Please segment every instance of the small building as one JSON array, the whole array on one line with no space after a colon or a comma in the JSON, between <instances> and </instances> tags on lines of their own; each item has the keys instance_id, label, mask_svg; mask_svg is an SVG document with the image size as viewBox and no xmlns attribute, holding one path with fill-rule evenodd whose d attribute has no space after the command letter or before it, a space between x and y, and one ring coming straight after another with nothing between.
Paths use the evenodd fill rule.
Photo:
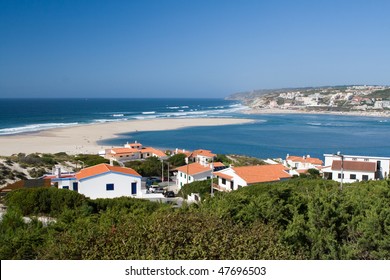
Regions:
<instances>
[{"instance_id":1,"label":"small building","mask_svg":"<svg viewBox=\"0 0 390 280\"><path fill-rule=\"evenodd\" d=\"M212 170L210 165L203 165L199 163L195 162L176 168L177 173L176 178L176 184L179 189L183 187L186 183L187 184L191 183L195 181L200 181L210 179L212 174Z\"/></svg>"},{"instance_id":2,"label":"small building","mask_svg":"<svg viewBox=\"0 0 390 280\"><path fill-rule=\"evenodd\" d=\"M325 166L323 170L323 178L340 182L343 176L343 182L350 183L358 181L377 180L386 179L389 177L390 167L390 157L376 157L364 156L344 155L324 154L325 158Z\"/></svg>"},{"instance_id":3,"label":"small building","mask_svg":"<svg viewBox=\"0 0 390 280\"><path fill-rule=\"evenodd\" d=\"M207 164L213 161L216 156L217 155L213 153L209 150L199 149L193 151L191 156L195 162L197 162L203 165Z\"/></svg>"},{"instance_id":4,"label":"small building","mask_svg":"<svg viewBox=\"0 0 390 280\"><path fill-rule=\"evenodd\" d=\"M199 181L206 180L211 178L213 172L225 169L226 167L222 162L216 162L208 164L203 164L196 162L179 167L174 170L177 171L176 180L176 185L180 188L187 184L191 183L195 181Z\"/></svg>"},{"instance_id":5,"label":"small building","mask_svg":"<svg viewBox=\"0 0 390 280\"><path fill-rule=\"evenodd\" d=\"M151 157L157 157L161 159L167 159L168 157L163 151L156 149L152 147L145 147L140 143L135 142L133 143L125 143L124 147L120 147L108 149L106 149L104 153L104 157L108 159L113 160L120 162L125 162L127 161L144 159Z\"/></svg>"},{"instance_id":6,"label":"small building","mask_svg":"<svg viewBox=\"0 0 390 280\"><path fill-rule=\"evenodd\" d=\"M310 155L299 157L301 156L293 156L287 155L285 160L283 161L283 165L290 168L294 169L299 173L305 173L310 169L314 169L321 170L322 168L323 162L322 160L318 158L314 158L310 157Z\"/></svg>"},{"instance_id":7,"label":"small building","mask_svg":"<svg viewBox=\"0 0 390 280\"><path fill-rule=\"evenodd\" d=\"M221 191L230 191L240 189L240 188L259 183L268 182L273 182L280 181L288 179L292 177L288 172L289 169L281 164L275 164L271 165L258 165L254 166L232 167L213 173L218 179L218 186L215 187Z\"/></svg>"},{"instance_id":8,"label":"small building","mask_svg":"<svg viewBox=\"0 0 390 280\"><path fill-rule=\"evenodd\" d=\"M58 183L58 188L73 190L93 199L100 198L112 198L124 196L135 197L142 197L141 186L141 175L134 170L130 168L121 167L108 165L109 164L100 164L91 167L85 168L76 173L74 177L56 178L52 179L52 182Z\"/></svg>"}]
</instances>

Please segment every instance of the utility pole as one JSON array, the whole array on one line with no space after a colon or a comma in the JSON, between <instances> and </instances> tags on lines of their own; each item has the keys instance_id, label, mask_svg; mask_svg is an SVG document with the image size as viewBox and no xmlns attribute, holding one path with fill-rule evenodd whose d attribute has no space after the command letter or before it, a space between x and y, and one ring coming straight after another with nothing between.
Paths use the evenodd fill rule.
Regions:
<instances>
[{"instance_id":1,"label":"utility pole","mask_svg":"<svg viewBox=\"0 0 390 280\"><path fill-rule=\"evenodd\" d=\"M335 154L332 155L337 156L341 158L341 171L340 186L340 190L343 190L343 176L344 176L343 172L344 166L343 168L344 160L344 155L339 152L341 151L339 151Z\"/></svg>"},{"instance_id":2,"label":"utility pole","mask_svg":"<svg viewBox=\"0 0 390 280\"><path fill-rule=\"evenodd\" d=\"M213 176L214 166L212 161L210 165L211 171L211 197L215 196L214 195L213 186Z\"/></svg>"}]
</instances>

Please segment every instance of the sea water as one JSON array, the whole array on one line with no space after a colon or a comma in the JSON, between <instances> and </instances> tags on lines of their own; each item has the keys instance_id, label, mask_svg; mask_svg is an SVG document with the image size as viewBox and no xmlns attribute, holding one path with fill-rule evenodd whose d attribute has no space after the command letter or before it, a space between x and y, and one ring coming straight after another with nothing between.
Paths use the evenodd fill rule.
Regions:
<instances>
[{"instance_id":1,"label":"sea water","mask_svg":"<svg viewBox=\"0 0 390 280\"><path fill-rule=\"evenodd\" d=\"M99 145L121 146L125 143L137 140L146 146L152 146L164 149L173 149L178 148L190 150L197 149L209 149L216 153L248 155L263 158L269 157L273 158L284 157L288 154L301 156L306 155L322 158L324 153L333 153L340 151L345 154L380 156L390 156L390 118L350 116L315 114L289 114L247 115L240 112L246 108L236 101L229 101L221 99L0 99L0 136L33 132L58 127L65 127L91 123L116 122L119 126L121 121L141 119L176 118L191 118L195 117L204 118L224 118L229 117L254 119L253 123L233 125L206 127L193 127L174 130L126 133L117 138L100 141Z\"/></svg>"}]
</instances>

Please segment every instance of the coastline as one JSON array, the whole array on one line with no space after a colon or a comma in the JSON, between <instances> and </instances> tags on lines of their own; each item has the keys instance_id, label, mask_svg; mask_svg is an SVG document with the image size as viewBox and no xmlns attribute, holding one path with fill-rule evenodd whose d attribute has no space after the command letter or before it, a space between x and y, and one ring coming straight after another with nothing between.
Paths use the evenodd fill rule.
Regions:
<instances>
[{"instance_id":1,"label":"coastline","mask_svg":"<svg viewBox=\"0 0 390 280\"><path fill-rule=\"evenodd\" d=\"M377 117L390 118L390 111L375 112L369 111L370 112L361 111L357 112L329 111L325 111L303 110L287 109L273 108L263 108L259 109L249 109L241 112L244 114L251 115L274 114L313 114L311 115L318 114L335 115L346 116L350 116L371 117Z\"/></svg>"},{"instance_id":2,"label":"coastline","mask_svg":"<svg viewBox=\"0 0 390 280\"><path fill-rule=\"evenodd\" d=\"M98 141L116 137L122 133L128 133L140 131L149 131L170 130L200 126L214 126L240 124L254 122L250 119L220 118L188 118L182 119L177 118L173 119L134 120L126 121L83 125L61 128L50 129L37 132L5 136L0 136L0 156L8 156L19 153L50 153L65 152L72 155L86 153L96 154L101 150L112 146L106 146L98 145Z\"/></svg>"}]
</instances>

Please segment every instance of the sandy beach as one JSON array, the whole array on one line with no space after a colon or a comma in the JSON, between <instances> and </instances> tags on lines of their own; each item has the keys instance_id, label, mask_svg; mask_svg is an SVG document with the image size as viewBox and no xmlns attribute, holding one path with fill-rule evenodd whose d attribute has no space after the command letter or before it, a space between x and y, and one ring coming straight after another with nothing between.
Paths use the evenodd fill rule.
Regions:
<instances>
[{"instance_id":1,"label":"sandy beach","mask_svg":"<svg viewBox=\"0 0 390 280\"><path fill-rule=\"evenodd\" d=\"M35 133L31 133L19 135L5 136L0 136L0 155L5 156L20 153L50 153L65 152L69 154L76 154L87 153L96 154L99 150L110 147L98 145L97 141L111 138L115 138L117 134L140 131L148 131L169 130L197 126L214 126L247 123L254 120L246 119L210 118L195 118L191 119L187 119L168 119L146 120L137 120L85 125L47 130Z\"/></svg>"}]
</instances>

